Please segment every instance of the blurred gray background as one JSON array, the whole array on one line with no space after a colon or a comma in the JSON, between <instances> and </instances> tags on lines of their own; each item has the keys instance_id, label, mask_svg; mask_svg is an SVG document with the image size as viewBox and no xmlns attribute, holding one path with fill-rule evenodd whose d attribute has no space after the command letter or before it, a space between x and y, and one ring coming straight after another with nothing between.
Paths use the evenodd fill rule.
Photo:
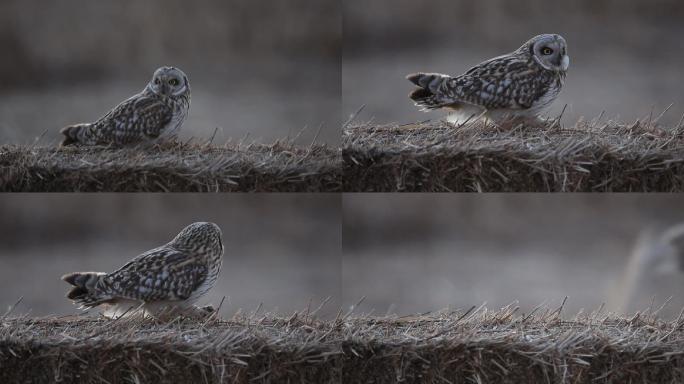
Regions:
<instances>
[{"instance_id":1,"label":"blurred gray background","mask_svg":"<svg viewBox=\"0 0 684 384\"><path fill-rule=\"evenodd\" d=\"M223 267L217 284L198 304L212 303L216 307L224 297L222 315L230 316L241 309L245 312L253 311L263 302L263 312L291 315L293 311L306 309L310 302L314 309L328 297L332 300L319 312L324 317L334 316L340 307L341 283L341 255L340 200L338 195L284 195L272 194L268 196L225 194L221 195L197 194L160 195L156 194L39 194L2 195L0 206L0 316L22 296L23 300L14 314L28 313L37 316L52 314L73 314L81 312L65 298L69 286L59 279L63 274L74 271L113 271L141 253L168 242L185 226L196 221L213 221L222 228L225 250Z\"/></svg>"},{"instance_id":2,"label":"blurred gray background","mask_svg":"<svg viewBox=\"0 0 684 384\"><path fill-rule=\"evenodd\" d=\"M673 102L673 107L660 122L666 125L676 125L684 112L684 92L680 89L684 81L684 3L678 0L581 0L569 1L547 0L426 0L422 1L404 0L343 0L344 41L343 46L343 112L346 118L363 105L367 106L359 119L365 121L405 123L440 118L445 114L439 112L424 114L414 107L407 96L413 85L403 78L411 72L437 72L458 75L484 60L515 50L531 37L543 33L559 33L568 41L571 63L565 87L549 113L556 117L567 103L564 123L572 126L582 115L588 119L598 117L604 109L606 118L618 118L622 121L630 122L649 115L654 107L654 118Z\"/></svg>"},{"instance_id":3,"label":"blurred gray background","mask_svg":"<svg viewBox=\"0 0 684 384\"><path fill-rule=\"evenodd\" d=\"M185 71L191 81L192 101L190 112L180 137L209 139L218 127L215 142L222 143L231 138L268 143L306 129L299 139L299 144L309 144L321 126L319 141L335 144L340 140L341 13L339 0L203 0L190 2L181 0L59 1L25 0L3 0L0 4L0 45L3 49L3 58L0 62L0 143L29 143L46 131L43 143L57 142L60 128L73 123L94 121L120 102L143 89L157 67L173 64Z\"/></svg>"},{"instance_id":4,"label":"blurred gray background","mask_svg":"<svg viewBox=\"0 0 684 384\"><path fill-rule=\"evenodd\" d=\"M542 303L555 307L568 295L564 313L567 318L582 309L594 311L604 302L608 311L632 313L649 307L653 296L659 306L672 296L671 304L660 314L669 318L676 316L684 306L684 273L673 249L660 240L663 231L672 225L684 222L684 197L676 195L604 194L511 194L459 195L455 194L365 195L346 194L343 198L343 302L351 304L366 295L359 312L410 314L447 308L467 308L485 303L492 310L517 301L524 312Z\"/></svg>"}]
</instances>

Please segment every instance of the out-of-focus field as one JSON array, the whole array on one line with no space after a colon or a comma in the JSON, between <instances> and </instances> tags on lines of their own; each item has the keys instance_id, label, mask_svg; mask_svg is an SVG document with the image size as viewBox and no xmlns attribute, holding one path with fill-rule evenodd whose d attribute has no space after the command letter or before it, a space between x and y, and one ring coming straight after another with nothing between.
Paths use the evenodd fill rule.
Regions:
<instances>
[{"instance_id":1,"label":"out-of-focus field","mask_svg":"<svg viewBox=\"0 0 684 384\"><path fill-rule=\"evenodd\" d=\"M129 0L107 3L71 0L51 4L35 0L7 0L0 3L0 40L5 54L0 66L0 142L16 144L30 143L42 135L41 144L59 143L59 129L73 123L94 121L120 102L143 89L155 69L163 65L172 65L183 69L189 77L192 91L192 105L180 138L210 138L217 127L216 142L246 138L266 143L302 132L297 144L309 144L319 130L318 141L333 144L339 144L341 11L337 1L298 0L280 3L264 0L212 0L195 3L156 0L141 2Z\"/></svg>"},{"instance_id":2,"label":"out-of-focus field","mask_svg":"<svg viewBox=\"0 0 684 384\"><path fill-rule=\"evenodd\" d=\"M80 312L65 296L69 286L59 279L65 273L76 271L113 271L141 253L168 242L185 226L196 221L213 221L221 227L226 247L222 271L216 285L197 305L212 303L216 308L224 297L221 315L231 316L240 309L244 311L254 310L262 303L262 311L288 314L307 307L311 301L313 307L330 296L329 305L320 312L321 316L334 316L340 305L341 281L340 199L335 195L272 195L267 199L254 195L215 195L201 194L157 195L96 194L40 195L19 194L3 196L0 200L0 233L0 314L22 297L15 314L29 313L34 316L75 314Z\"/></svg>"},{"instance_id":3,"label":"out-of-focus field","mask_svg":"<svg viewBox=\"0 0 684 384\"><path fill-rule=\"evenodd\" d=\"M367 296L361 308L374 314L395 313L402 315L444 308L466 308L486 302L489 308L498 308L517 301L524 312L544 302L557 306L567 295L566 314L595 310L605 303L605 310L630 313L648 308L655 296L655 309L672 296L671 302L659 313L665 318L676 318L684 305L684 274L671 250L658 240L664 228L684 221L684 199L676 195L521 195L517 194L469 195L438 194L386 195L360 195L348 194L343 197L343 237L344 241L343 302L355 302L360 296Z\"/></svg>"},{"instance_id":4,"label":"out-of-focus field","mask_svg":"<svg viewBox=\"0 0 684 384\"><path fill-rule=\"evenodd\" d=\"M606 117L629 123L649 115L653 109L656 115L674 102L673 106L661 123L671 126L677 123L684 112L684 95L679 88L684 81L684 55L682 45L684 6L677 0L637 1L600 0L594 1L525 0L521 1L493 0L474 1L462 0L432 0L417 2L406 0L381 0L370 3L362 0L343 1L344 26L343 61L343 111L346 117L365 104L361 119L382 123L406 123L440 118L445 114L438 112L427 114L419 111L406 96L414 86L403 78L412 72L437 72L458 75L484 60L515 50L532 36L542 33L560 33L568 41L571 63L565 86L549 113L554 117L566 107L563 120L574 124L580 117L595 118L605 111Z\"/></svg>"}]
</instances>

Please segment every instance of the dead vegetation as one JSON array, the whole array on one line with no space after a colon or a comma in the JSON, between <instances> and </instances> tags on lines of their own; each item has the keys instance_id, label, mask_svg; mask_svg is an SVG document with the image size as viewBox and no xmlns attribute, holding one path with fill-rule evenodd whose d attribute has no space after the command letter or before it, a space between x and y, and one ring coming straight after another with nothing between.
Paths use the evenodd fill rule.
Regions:
<instances>
[{"instance_id":1,"label":"dead vegetation","mask_svg":"<svg viewBox=\"0 0 684 384\"><path fill-rule=\"evenodd\" d=\"M111 320L77 317L31 319L26 317L0 319L0 382L63 383L79 382L108 383L120 382L189 383L398 383L676 383L684 381L684 319L664 323L648 312L624 319L598 312L577 315L573 320L563 320L560 308L553 310L538 309L529 314L520 314L514 306L491 312L485 308L402 317L338 316L335 320L323 321L305 311L287 318L237 314L231 320L194 322L186 320L163 324L137 318Z\"/></svg>"},{"instance_id":2,"label":"dead vegetation","mask_svg":"<svg viewBox=\"0 0 684 384\"><path fill-rule=\"evenodd\" d=\"M684 127L681 122L674 128L662 128L655 117L629 124L623 124L612 121L602 122L600 117L590 121L580 121L570 127L563 127L558 120L551 120L531 126L527 124L511 124L505 127L495 126L478 121L455 125L444 122L427 122L403 125L385 125L349 123L345 126L343 139L344 191L416 191L501 192L679 192L684 191Z\"/></svg>"},{"instance_id":3,"label":"dead vegetation","mask_svg":"<svg viewBox=\"0 0 684 384\"><path fill-rule=\"evenodd\" d=\"M8 145L0 146L0 191L65 192L78 191L139 192L224 192L228 191L263 192L311 192L338 191L341 187L341 170L339 150L315 143L308 147L298 147L287 141L279 141L271 145L255 144L228 144L220 146L185 143L175 143L145 148L70 147L64 148Z\"/></svg>"}]
</instances>

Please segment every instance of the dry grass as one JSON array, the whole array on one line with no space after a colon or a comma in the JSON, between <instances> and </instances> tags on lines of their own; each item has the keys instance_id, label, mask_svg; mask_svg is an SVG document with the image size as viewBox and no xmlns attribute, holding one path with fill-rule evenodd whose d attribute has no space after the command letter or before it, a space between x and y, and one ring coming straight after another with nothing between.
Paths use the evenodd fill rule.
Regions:
<instances>
[{"instance_id":1,"label":"dry grass","mask_svg":"<svg viewBox=\"0 0 684 384\"><path fill-rule=\"evenodd\" d=\"M228 144L220 146L180 143L144 148L69 147L60 149L52 147L0 146L0 191L21 191L50 192L66 191L156 192L167 191L174 192L235 191L328 192L341 190L341 168L339 151L324 145L315 144L305 148L297 147L287 141L280 141L270 145L254 144Z\"/></svg>"},{"instance_id":2,"label":"dry grass","mask_svg":"<svg viewBox=\"0 0 684 384\"><path fill-rule=\"evenodd\" d=\"M456 126L445 122L428 122L404 125L349 124L345 127L343 141L344 191L390 191L569 192L582 191L623 192L684 191L684 128L681 123L675 128L663 128L657 124L657 117L626 125L610 121L601 123L600 118L590 121L580 121L571 127L562 127L556 119L530 126L525 124L511 124L504 128L485 124L479 121Z\"/></svg>"},{"instance_id":3,"label":"dry grass","mask_svg":"<svg viewBox=\"0 0 684 384\"><path fill-rule=\"evenodd\" d=\"M336 382L334 366L336 359L335 347L324 337L325 333L314 320L307 326L295 320L271 318L255 319L237 318L230 321L210 322L179 321L163 324L137 318L113 320L71 317L73 318L13 319L4 321L0 327L0 383L52 383L56 382L73 383L276 383L282 382L315 383Z\"/></svg>"},{"instance_id":4,"label":"dry grass","mask_svg":"<svg viewBox=\"0 0 684 384\"><path fill-rule=\"evenodd\" d=\"M398 383L679 383L684 381L684 320L664 322L647 313L628 318L594 313L576 316L573 320L562 320L560 310L537 310L525 315L510 306L498 311L489 311L485 308L403 317L340 316L332 321L322 321L304 312L285 318L237 315L229 321L179 321L163 324L137 318L110 320L79 317L33 319L24 317L0 319L0 382L29 382L33 383L66 382L122 383L126 382L183 383Z\"/></svg>"}]
</instances>

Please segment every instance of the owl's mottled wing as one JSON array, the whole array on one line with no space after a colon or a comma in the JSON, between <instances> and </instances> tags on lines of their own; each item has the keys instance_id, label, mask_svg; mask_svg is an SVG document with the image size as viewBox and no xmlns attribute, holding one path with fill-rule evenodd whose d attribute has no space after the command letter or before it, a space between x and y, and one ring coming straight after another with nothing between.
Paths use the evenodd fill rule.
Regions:
<instances>
[{"instance_id":1,"label":"owl's mottled wing","mask_svg":"<svg viewBox=\"0 0 684 384\"><path fill-rule=\"evenodd\" d=\"M548 71L541 71L529 61L517 56L501 56L482 63L472 68L463 75L444 81L441 85L439 92L443 97L480 106L489 109L529 109L534 102L547 92L552 82L552 78Z\"/></svg>"},{"instance_id":2,"label":"owl's mottled wing","mask_svg":"<svg viewBox=\"0 0 684 384\"><path fill-rule=\"evenodd\" d=\"M138 139L142 137L155 138L159 137L164 127L172 120L173 110L157 98L149 96L144 94L140 94L130 98L120 104L102 118L99 122L106 126L106 130L110 131L122 141L126 142L128 138L134 139Z\"/></svg>"},{"instance_id":3,"label":"owl's mottled wing","mask_svg":"<svg viewBox=\"0 0 684 384\"><path fill-rule=\"evenodd\" d=\"M200 260L166 246L162 246L142 254L116 271L101 279L99 289L103 289L111 296L118 298L132 299L146 301L178 301L187 299L207 277L208 273L207 265Z\"/></svg>"}]
</instances>

